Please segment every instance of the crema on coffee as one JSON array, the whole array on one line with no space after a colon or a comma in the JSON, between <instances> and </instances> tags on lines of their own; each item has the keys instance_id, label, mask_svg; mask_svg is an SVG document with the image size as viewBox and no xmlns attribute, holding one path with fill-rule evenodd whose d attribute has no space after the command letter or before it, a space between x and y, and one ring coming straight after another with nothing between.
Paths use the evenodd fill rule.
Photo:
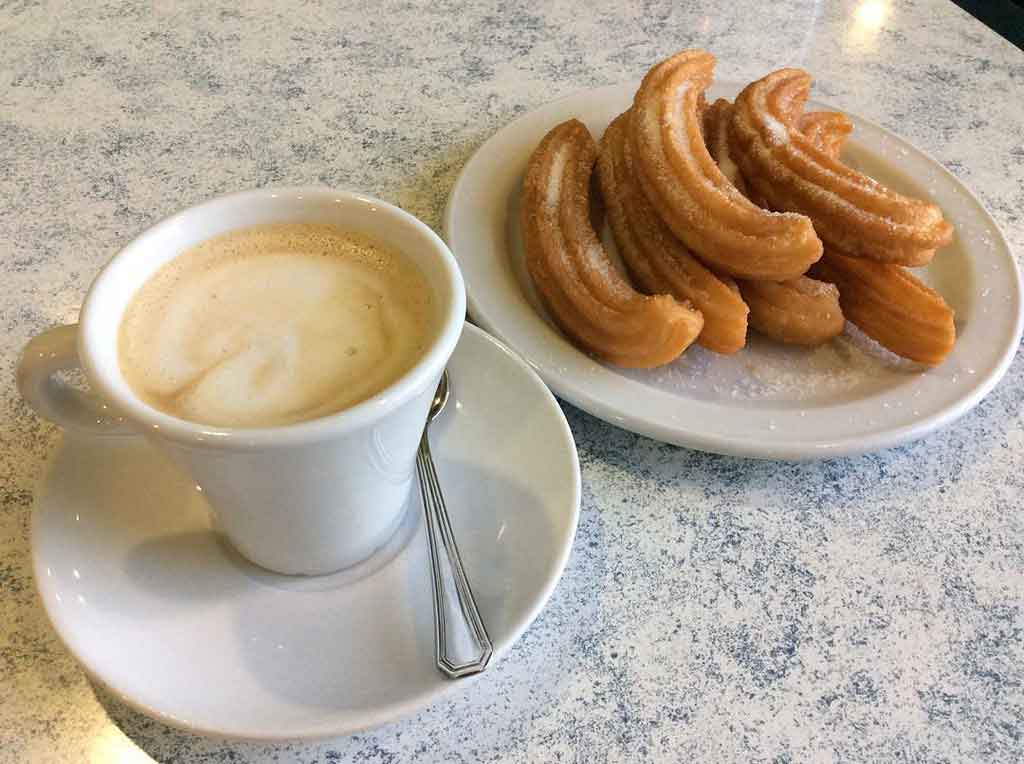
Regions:
<instances>
[{"instance_id":1,"label":"crema on coffee","mask_svg":"<svg viewBox=\"0 0 1024 764\"><path fill-rule=\"evenodd\" d=\"M435 301L425 276L406 255L362 234L323 224L272 224L230 231L186 250L150 277L132 298L120 323L118 345L121 372L135 394L152 406L178 418L209 425L243 427L275 426L308 420L341 411L376 394L406 373L425 353L438 331Z\"/></svg>"}]
</instances>

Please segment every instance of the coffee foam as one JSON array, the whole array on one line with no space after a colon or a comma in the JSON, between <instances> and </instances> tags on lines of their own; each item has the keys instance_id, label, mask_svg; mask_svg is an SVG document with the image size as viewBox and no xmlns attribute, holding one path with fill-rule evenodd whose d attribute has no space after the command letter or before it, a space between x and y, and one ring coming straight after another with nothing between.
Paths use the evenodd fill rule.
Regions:
<instances>
[{"instance_id":1,"label":"coffee foam","mask_svg":"<svg viewBox=\"0 0 1024 764\"><path fill-rule=\"evenodd\" d=\"M122 374L135 393L149 404L173 416L210 425L246 427L283 425L338 412L370 397L398 379L422 357L437 331L434 301L424 274L404 255L364 235L321 224L274 224L238 230L214 237L182 253L145 282L129 303L119 329L119 357Z\"/></svg>"}]
</instances>

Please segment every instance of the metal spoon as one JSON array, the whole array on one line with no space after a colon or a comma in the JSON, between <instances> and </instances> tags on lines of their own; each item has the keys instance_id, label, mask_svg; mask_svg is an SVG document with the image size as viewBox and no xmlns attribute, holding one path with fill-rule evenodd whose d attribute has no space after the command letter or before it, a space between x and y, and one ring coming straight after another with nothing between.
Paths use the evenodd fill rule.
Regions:
<instances>
[{"instance_id":1,"label":"metal spoon","mask_svg":"<svg viewBox=\"0 0 1024 764\"><path fill-rule=\"evenodd\" d=\"M417 454L417 471L426 523L433 581L435 636L435 657L437 668L448 677L454 679L478 673L486 668L494 649L479 612L464 570L431 454L428 435L429 427L445 406L450 395L449 375L445 369L434 396ZM445 554L443 560L439 552L442 548Z\"/></svg>"}]
</instances>

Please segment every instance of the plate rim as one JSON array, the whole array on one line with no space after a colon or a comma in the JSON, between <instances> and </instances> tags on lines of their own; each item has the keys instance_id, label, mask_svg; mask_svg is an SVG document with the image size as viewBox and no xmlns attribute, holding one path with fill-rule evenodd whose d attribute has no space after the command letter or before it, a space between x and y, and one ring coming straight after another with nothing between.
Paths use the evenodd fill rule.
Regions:
<instances>
[{"instance_id":1,"label":"plate rim","mask_svg":"<svg viewBox=\"0 0 1024 764\"><path fill-rule=\"evenodd\" d=\"M486 672L455 681L445 679L425 691L380 710L372 717L347 726L326 721L317 726L300 728L285 735L256 730L248 731L180 718L140 700L128 692L113 685L104 678L101 669L86 660L65 632L68 627L65 619L54 612L44 589L44 566L39 550L41 501L50 478L53 459L65 446L66 435L62 435L47 457L46 465L36 483L30 519L29 543L35 594L50 625L60 642L87 676L131 709L170 727L194 734L232 741L276 743L295 741L314 741L355 734L397 722L453 694L456 689L467 688L488 676ZM572 431L561 407L549 388L526 361L499 339L466 321L462 336L470 335L484 347L508 357L524 374L524 378L539 391L568 446L572 476L568 520L564 537L551 561L551 571L533 597L533 603L501 642L496 641L489 668L493 669L531 626L545 608L563 576L572 553L581 513L582 483L578 451ZM86 441L92 438L72 435L75 440ZM418 523L416 532L422 532Z\"/></svg>"},{"instance_id":2,"label":"plate rim","mask_svg":"<svg viewBox=\"0 0 1024 764\"><path fill-rule=\"evenodd\" d=\"M990 393L1006 374L1016 355L1024 330L1024 285L1019 264L1003 232L977 194L928 153L905 138L852 111L836 107L815 98L808 100L808 106L841 111L855 120L916 152L974 204L991 230L992 238L1006 256L1017 306L1011 340L1006 343L997 360L964 395L935 412L903 425L885 428L866 435L845 435L832 439L803 439L796 437L787 442L758 438L754 432L742 443L732 436L684 429L635 415L593 395L584 383L577 383L551 372L519 347L487 314L475 285L466 274L461 255L453 243L457 198L469 182L469 175L489 145L549 111L554 112L562 105L588 97L595 99L616 97L636 88L640 80L628 81L574 91L526 111L491 134L474 152L461 169L446 201L442 219L442 236L463 268L468 310L472 320L520 354L557 396L610 424L665 443L723 455L772 460L802 461L851 456L883 450L911 442L954 422L973 408ZM745 83L729 80L716 80L712 89L741 89ZM721 401L701 401L706 407L723 406ZM584 357L590 356L573 346L573 351Z\"/></svg>"}]
</instances>

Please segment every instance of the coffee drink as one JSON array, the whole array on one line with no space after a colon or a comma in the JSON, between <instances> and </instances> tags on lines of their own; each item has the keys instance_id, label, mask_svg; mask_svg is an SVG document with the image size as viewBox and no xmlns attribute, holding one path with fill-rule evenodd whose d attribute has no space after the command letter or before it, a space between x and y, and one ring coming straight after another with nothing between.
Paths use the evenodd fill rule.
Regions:
<instances>
[{"instance_id":1,"label":"coffee drink","mask_svg":"<svg viewBox=\"0 0 1024 764\"><path fill-rule=\"evenodd\" d=\"M437 311L426 277L407 256L370 237L328 224L266 224L221 234L183 252L148 279L132 298L119 326L118 350L121 373L137 396L159 410L179 418L214 426L261 427L295 423L335 413L369 398L397 380L423 356L438 331Z\"/></svg>"}]
</instances>

